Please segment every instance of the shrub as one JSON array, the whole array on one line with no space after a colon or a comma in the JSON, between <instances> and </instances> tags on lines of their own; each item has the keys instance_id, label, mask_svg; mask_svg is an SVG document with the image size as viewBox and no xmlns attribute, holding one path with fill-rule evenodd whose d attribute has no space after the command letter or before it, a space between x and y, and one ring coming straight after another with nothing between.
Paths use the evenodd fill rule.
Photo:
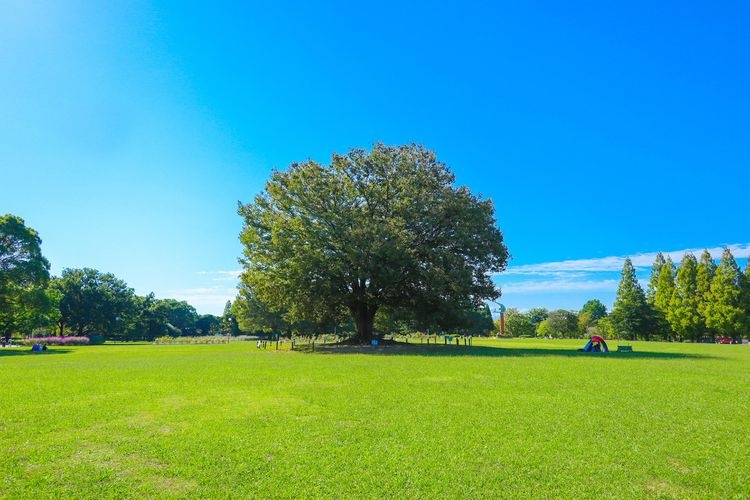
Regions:
<instances>
[{"instance_id":1,"label":"shrub","mask_svg":"<svg viewBox=\"0 0 750 500\"><path fill-rule=\"evenodd\" d=\"M89 337L83 336L48 336L46 337L31 337L25 339L21 342L25 345L41 344L52 345L70 346L73 345L88 345L90 341Z\"/></svg>"}]
</instances>

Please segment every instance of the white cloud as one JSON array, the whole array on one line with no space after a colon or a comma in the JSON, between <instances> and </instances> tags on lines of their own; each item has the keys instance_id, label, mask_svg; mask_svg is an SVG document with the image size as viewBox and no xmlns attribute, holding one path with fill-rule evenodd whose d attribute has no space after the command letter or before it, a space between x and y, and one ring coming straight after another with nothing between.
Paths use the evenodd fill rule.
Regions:
<instances>
[{"instance_id":1,"label":"white cloud","mask_svg":"<svg viewBox=\"0 0 750 500\"><path fill-rule=\"evenodd\" d=\"M220 270L218 271L199 271L197 274L211 277L211 281L236 281L239 277L242 271L243 270Z\"/></svg>"},{"instance_id":2,"label":"white cloud","mask_svg":"<svg viewBox=\"0 0 750 500\"><path fill-rule=\"evenodd\" d=\"M569 273L578 272L612 272L621 270L625 260L626 256L610 256L599 258L570 260L517 266L510 266L502 275L541 275L562 276ZM658 252L641 253L630 256L633 265L637 268L650 268ZM665 257L670 257L675 263L679 263L685 253L694 253L698 258L704 249L698 248L687 249L664 252ZM727 245L736 258L750 258L750 243ZM715 247L707 249L714 259L719 259L725 247Z\"/></svg>"},{"instance_id":3,"label":"white cloud","mask_svg":"<svg viewBox=\"0 0 750 500\"><path fill-rule=\"evenodd\" d=\"M169 290L167 295L172 298L186 301L195 307L198 311L207 312L214 314L221 314L225 305L228 300L233 301L237 294L237 289L233 287L219 286L210 286L206 287L200 287Z\"/></svg>"},{"instance_id":4,"label":"white cloud","mask_svg":"<svg viewBox=\"0 0 750 500\"><path fill-rule=\"evenodd\" d=\"M501 286L504 297L510 294L528 294L583 291L611 291L616 290L619 281L614 279L596 280L583 280L555 279L553 280L517 282L505 284Z\"/></svg>"}]
</instances>

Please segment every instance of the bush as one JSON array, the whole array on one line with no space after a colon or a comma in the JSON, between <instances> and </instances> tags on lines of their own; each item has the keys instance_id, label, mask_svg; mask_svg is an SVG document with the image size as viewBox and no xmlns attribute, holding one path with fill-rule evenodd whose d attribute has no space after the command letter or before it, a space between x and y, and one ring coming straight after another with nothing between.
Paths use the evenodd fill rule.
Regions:
<instances>
[{"instance_id":1,"label":"bush","mask_svg":"<svg viewBox=\"0 0 750 500\"><path fill-rule=\"evenodd\" d=\"M80 345L88 345L90 341L89 337L83 336L78 337L76 336L49 336L45 337L32 337L23 339L22 343L25 345L41 344L50 345L59 345L63 346Z\"/></svg>"}]
</instances>

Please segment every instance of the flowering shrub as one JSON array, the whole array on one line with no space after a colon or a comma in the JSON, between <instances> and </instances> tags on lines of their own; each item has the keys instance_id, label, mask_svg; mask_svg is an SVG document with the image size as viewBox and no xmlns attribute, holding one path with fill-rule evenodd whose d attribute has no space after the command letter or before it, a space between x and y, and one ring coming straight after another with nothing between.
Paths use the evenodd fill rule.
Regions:
<instances>
[{"instance_id":1,"label":"flowering shrub","mask_svg":"<svg viewBox=\"0 0 750 500\"><path fill-rule=\"evenodd\" d=\"M89 337L83 336L78 337L78 336L49 336L45 337L41 337L27 338L22 341L24 345L42 344L49 345L59 345L63 346L78 345L85 345L89 344Z\"/></svg>"}]
</instances>

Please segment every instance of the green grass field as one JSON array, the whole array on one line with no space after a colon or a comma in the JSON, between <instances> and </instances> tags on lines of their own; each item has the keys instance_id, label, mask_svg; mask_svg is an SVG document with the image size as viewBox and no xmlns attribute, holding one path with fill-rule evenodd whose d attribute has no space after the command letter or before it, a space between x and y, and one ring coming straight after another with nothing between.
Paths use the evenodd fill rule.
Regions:
<instances>
[{"instance_id":1,"label":"green grass field","mask_svg":"<svg viewBox=\"0 0 750 500\"><path fill-rule=\"evenodd\" d=\"M0 494L1 498L189 496L214 497L560 497L750 497L750 347L743 345L709 345L633 343L635 353L586 354L575 351L584 341L487 341L473 347L403 348L395 354L278 352L257 349L253 342L224 345L112 345L58 348L42 354L0 349Z\"/></svg>"}]
</instances>

